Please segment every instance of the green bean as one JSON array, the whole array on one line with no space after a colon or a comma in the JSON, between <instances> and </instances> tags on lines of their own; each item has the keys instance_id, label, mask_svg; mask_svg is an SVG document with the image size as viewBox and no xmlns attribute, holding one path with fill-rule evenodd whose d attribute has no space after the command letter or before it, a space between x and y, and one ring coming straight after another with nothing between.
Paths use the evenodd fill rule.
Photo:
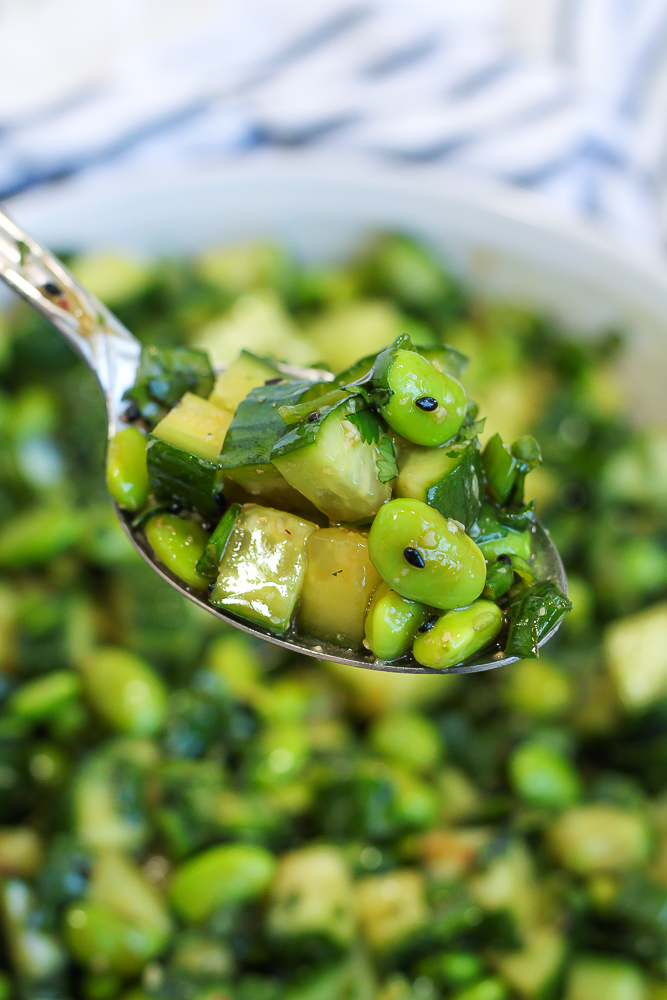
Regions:
<instances>
[{"instance_id":1,"label":"green bean","mask_svg":"<svg viewBox=\"0 0 667 1000\"><path fill-rule=\"evenodd\" d=\"M79 667L83 680L85 693L98 714L112 727L118 731L140 736L152 735L161 729L165 720L167 706L165 685L155 671L141 659L123 650L109 647L97 650L82 661Z\"/></svg>"},{"instance_id":2,"label":"green bean","mask_svg":"<svg viewBox=\"0 0 667 1000\"><path fill-rule=\"evenodd\" d=\"M517 462L506 445L502 441L500 435L496 433L488 441L483 451L482 462L488 486L494 498L500 503L504 503L508 498L517 475Z\"/></svg>"},{"instance_id":3,"label":"green bean","mask_svg":"<svg viewBox=\"0 0 667 1000\"><path fill-rule=\"evenodd\" d=\"M177 870L171 883L169 894L171 903L178 915L188 922L197 923L206 919L219 907L252 899L263 894L267 888L274 874L275 860L272 854L262 847L238 843L210 848L184 862Z\"/></svg>"},{"instance_id":4,"label":"green bean","mask_svg":"<svg viewBox=\"0 0 667 1000\"><path fill-rule=\"evenodd\" d=\"M140 431L132 426L117 432L109 444L107 458L107 487L114 500L122 507L130 511L138 511L146 504L150 488L146 462L146 439Z\"/></svg>"}]
</instances>

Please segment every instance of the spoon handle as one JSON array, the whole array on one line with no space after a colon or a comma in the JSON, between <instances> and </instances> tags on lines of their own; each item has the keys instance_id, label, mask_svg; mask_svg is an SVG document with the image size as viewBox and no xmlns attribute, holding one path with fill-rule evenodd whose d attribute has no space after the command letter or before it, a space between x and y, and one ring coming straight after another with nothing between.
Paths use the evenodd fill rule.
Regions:
<instances>
[{"instance_id":1,"label":"spoon handle","mask_svg":"<svg viewBox=\"0 0 667 1000\"><path fill-rule=\"evenodd\" d=\"M87 363L98 379L106 397L110 433L114 434L121 404L122 390L132 384L141 349L138 341L96 297L84 289L61 262L26 233L0 208L0 277L56 328Z\"/></svg>"}]
</instances>

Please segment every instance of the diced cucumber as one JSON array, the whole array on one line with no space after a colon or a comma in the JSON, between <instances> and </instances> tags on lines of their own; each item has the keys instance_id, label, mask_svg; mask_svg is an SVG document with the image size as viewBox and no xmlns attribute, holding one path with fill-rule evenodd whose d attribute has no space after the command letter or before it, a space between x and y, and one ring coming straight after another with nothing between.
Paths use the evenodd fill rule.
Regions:
<instances>
[{"instance_id":1,"label":"diced cucumber","mask_svg":"<svg viewBox=\"0 0 667 1000\"><path fill-rule=\"evenodd\" d=\"M361 354L371 351L381 351L401 333L401 314L392 303L380 300L361 299L350 303L339 304L315 320L308 331L322 358L333 372L341 371L356 362Z\"/></svg>"},{"instance_id":2,"label":"diced cucumber","mask_svg":"<svg viewBox=\"0 0 667 1000\"><path fill-rule=\"evenodd\" d=\"M209 579L216 579L219 563L232 530L241 509L241 504L233 503L227 510L207 542L203 552L196 565L196 572Z\"/></svg>"},{"instance_id":3,"label":"diced cucumber","mask_svg":"<svg viewBox=\"0 0 667 1000\"><path fill-rule=\"evenodd\" d=\"M272 446L285 434L286 426L279 412L280 406L297 404L302 394L308 387L309 383L301 381L286 381L274 385L257 387L239 405L229 428L217 465L225 478L241 487L253 499L281 508L302 509L305 503L304 499L284 478L271 461ZM234 492L226 489L226 494Z\"/></svg>"},{"instance_id":4,"label":"diced cucumber","mask_svg":"<svg viewBox=\"0 0 667 1000\"><path fill-rule=\"evenodd\" d=\"M222 478L218 471L217 458L231 420L231 415L203 399L188 393L183 398L156 427L149 440L147 452L147 465L151 489L157 497L171 500L207 515L215 514L218 508L214 497L222 487Z\"/></svg>"},{"instance_id":5,"label":"diced cucumber","mask_svg":"<svg viewBox=\"0 0 667 1000\"><path fill-rule=\"evenodd\" d=\"M186 393L181 400L154 429L153 437L159 439L198 457L210 461L215 461L220 453L227 431L232 421L230 415L222 411L210 402L190 393Z\"/></svg>"},{"instance_id":6,"label":"diced cucumber","mask_svg":"<svg viewBox=\"0 0 667 1000\"><path fill-rule=\"evenodd\" d=\"M238 406L252 389L262 385L268 380L277 377L283 377L279 371L267 360L257 357L248 351L242 350L238 358L230 364L228 368L217 376L214 387L209 399L214 405L234 413Z\"/></svg>"},{"instance_id":7,"label":"diced cucumber","mask_svg":"<svg viewBox=\"0 0 667 1000\"><path fill-rule=\"evenodd\" d=\"M221 560L219 574L210 599L211 603L264 626L276 633L283 633L289 627L300 593L306 568L306 541L317 526L288 513L253 504L244 506L233 528Z\"/></svg>"},{"instance_id":8,"label":"diced cucumber","mask_svg":"<svg viewBox=\"0 0 667 1000\"><path fill-rule=\"evenodd\" d=\"M427 503L446 517L453 518L468 527L478 518L481 507L479 452L475 443L469 442L461 445L443 447L436 449L413 446L405 450L399 460L399 475L394 488L396 497L416 499Z\"/></svg>"},{"instance_id":9,"label":"diced cucumber","mask_svg":"<svg viewBox=\"0 0 667 1000\"><path fill-rule=\"evenodd\" d=\"M371 519L391 494L390 486L379 481L377 465L378 444L363 441L359 430L345 417L366 405L361 397L350 397L322 413L316 421L301 423L290 429L276 444L271 455L274 464L288 482L334 522L361 523Z\"/></svg>"},{"instance_id":10,"label":"diced cucumber","mask_svg":"<svg viewBox=\"0 0 667 1000\"><path fill-rule=\"evenodd\" d=\"M367 536L357 531L338 527L321 529L312 533L308 539L306 548L308 563L303 585L297 619L299 630L333 644L352 649L360 648L363 642L366 611L373 592L380 582L380 577L369 559Z\"/></svg>"}]
</instances>

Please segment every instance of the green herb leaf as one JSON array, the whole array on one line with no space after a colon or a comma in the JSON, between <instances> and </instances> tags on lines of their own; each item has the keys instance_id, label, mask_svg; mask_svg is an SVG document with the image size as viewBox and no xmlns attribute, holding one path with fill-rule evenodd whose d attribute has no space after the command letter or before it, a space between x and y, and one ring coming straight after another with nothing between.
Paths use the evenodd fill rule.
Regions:
<instances>
[{"instance_id":1,"label":"green herb leaf","mask_svg":"<svg viewBox=\"0 0 667 1000\"><path fill-rule=\"evenodd\" d=\"M536 584L521 591L511 602L507 610L508 632L505 655L523 658L535 658L539 656L538 646L540 639L549 633L571 610L572 604L553 581L548 580Z\"/></svg>"},{"instance_id":2,"label":"green herb leaf","mask_svg":"<svg viewBox=\"0 0 667 1000\"><path fill-rule=\"evenodd\" d=\"M398 476L398 467L394 447L390 438L383 436L379 442L378 446L379 456L377 461L378 477L381 483L387 483Z\"/></svg>"},{"instance_id":3,"label":"green herb leaf","mask_svg":"<svg viewBox=\"0 0 667 1000\"><path fill-rule=\"evenodd\" d=\"M457 440L462 441L466 441L471 440L483 432L486 419L485 417L473 423L467 424L464 423L460 429L457 436Z\"/></svg>"},{"instance_id":4,"label":"green herb leaf","mask_svg":"<svg viewBox=\"0 0 667 1000\"><path fill-rule=\"evenodd\" d=\"M362 410L354 413L347 414L345 418L359 430L361 437L363 443L367 444L380 442L382 431L382 427L377 417L373 411L369 410Z\"/></svg>"}]
</instances>

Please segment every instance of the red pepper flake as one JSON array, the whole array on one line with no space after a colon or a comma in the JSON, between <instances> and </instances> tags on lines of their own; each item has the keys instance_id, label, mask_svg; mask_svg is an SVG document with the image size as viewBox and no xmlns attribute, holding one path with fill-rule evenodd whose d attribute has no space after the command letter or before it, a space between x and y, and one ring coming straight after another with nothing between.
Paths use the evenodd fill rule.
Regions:
<instances>
[{"instance_id":1,"label":"red pepper flake","mask_svg":"<svg viewBox=\"0 0 667 1000\"><path fill-rule=\"evenodd\" d=\"M290 535L293 533L287 529L285 529L286 533Z\"/></svg>"}]
</instances>

